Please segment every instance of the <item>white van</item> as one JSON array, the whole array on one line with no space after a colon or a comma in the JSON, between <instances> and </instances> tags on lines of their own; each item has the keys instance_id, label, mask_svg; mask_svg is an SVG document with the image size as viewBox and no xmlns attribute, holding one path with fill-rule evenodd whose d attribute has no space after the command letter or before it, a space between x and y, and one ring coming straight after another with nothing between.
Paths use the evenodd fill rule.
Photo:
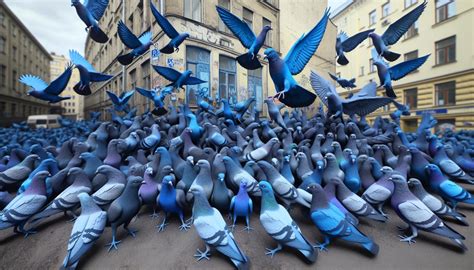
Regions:
<instances>
[{"instance_id":1,"label":"white van","mask_svg":"<svg viewBox=\"0 0 474 270\"><path fill-rule=\"evenodd\" d=\"M57 128L61 127L59 121L61 117L60 115L53 114L51 115L32 115L28 117L27 121L27 125L31 128L37 128L35 129L42 128Z\"/></svg>"}]
</instances>

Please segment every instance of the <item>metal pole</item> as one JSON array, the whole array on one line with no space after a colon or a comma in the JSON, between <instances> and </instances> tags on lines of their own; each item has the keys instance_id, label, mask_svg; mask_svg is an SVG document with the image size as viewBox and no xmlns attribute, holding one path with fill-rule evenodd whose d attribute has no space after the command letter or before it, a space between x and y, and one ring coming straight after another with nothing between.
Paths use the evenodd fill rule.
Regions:
<instances>
[{"instance_id":1,"label":"metal pole","mask_svg":"<svg viewBox=\"0 0 474 270\"><path fill-rule=\"evenodd\" d=\"M122 66L122 91L126 91L126 77L127 79L126 72L126 66ZM126 23L126 19L125 8L126 1L124 0L122 0L122 20L125 24ZM123 49L121 50L125 50L125 46L126 45L122 44Z\"/></svg>"}]
</instances>

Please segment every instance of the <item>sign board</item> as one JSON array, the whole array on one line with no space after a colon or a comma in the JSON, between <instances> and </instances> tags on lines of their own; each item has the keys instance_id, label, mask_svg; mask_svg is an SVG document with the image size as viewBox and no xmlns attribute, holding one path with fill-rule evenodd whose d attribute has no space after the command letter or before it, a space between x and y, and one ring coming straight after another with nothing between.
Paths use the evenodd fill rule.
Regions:
<instances>
[{"instance_id":1,"label":"sign board","mask_svg":"<svg viewBox=\"0 0 474 270\"><path fill-rule=\"evenodd\" d=\"M438 109L428 110L416 111L416 115L420 115L424 113L437 114L443 114L447 113L447 109L445 108L443 109Z\"/></svg>"},{"instance_id":2,"label":"sign board","mask_svg":"<svg viewBox=\"0 0 474 270\"><path fill-rule=\"evenodd\" d=\"M167 61L167 65L169 68L173 68L174 66L174 59L172 58L168 58Z\"/></svg>"}]
</instances>

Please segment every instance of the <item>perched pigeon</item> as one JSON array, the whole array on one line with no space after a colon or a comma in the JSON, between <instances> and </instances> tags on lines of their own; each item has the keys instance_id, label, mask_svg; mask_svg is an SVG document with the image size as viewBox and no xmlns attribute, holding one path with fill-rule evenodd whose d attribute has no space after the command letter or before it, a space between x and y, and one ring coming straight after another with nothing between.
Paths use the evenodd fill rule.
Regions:
<instances>
[{"instance_id":1,"label":"perched pigeon","mask_svg":"<svg viewBox=\"0 0 474 270\"><path fill-rule=\"evenodd\" d=\"M106 81L112 78L114 76L101 73L96 71L92 65L80 54L74 50L70 50L69 55L72 62L79 71L80 76L80 80L73 88L76 93L80 95L89 95L92 93L90 87L90 82L101 82Z\"/></svg>"},{"instance_id":2,"label":"perched pigeon","mask_svg":"<svg viewBox=\"0 0 474 270\"><path fill-rule=\"evenodd\" d=\"M163 231L167 225L166 221L170 213L178 214L181 222L179 229L182 230L187 231L191 226L184 221L184 209L187 204L185 196L184 191L180 189L175 189L173 186L174 176L172 175L165 176L161 185L161 190L156 200L157 203L160 207L165 213L165 216L162 222L158 227L159 232Z\"/></svg>"},{"instance_id":3,"label":"perched pigeon","mask_svg":"<svg viewBox=\"0 0 474 270\"><path fill-rule=\"evenodd\" d=\"M181 33L177 32L177 31L171 24L155 7L151 1L150 3L150 7L153 15L156 21L160 26L165 34L171 39L167 45L160 50L161 53L170 54L174 52L179 52L179 46L185 39L189 37L189 34L185 32Z\"/></svg>"},{"instance_id":4,"label":"perched pigeon","mask_svg":"<svg viewBox=\"0 0 474 270\"><path fill-rule=\"evenodd\" d=\"M239 192L231 200L230 208L229 208L232 213L233 223L232 227L235 227L235 223L238 217L245 217L246 221L246 227L243 229L249 231L254 229L250 227L250 216L253 211L253 204L252 200L248 195L247 190L247 186L246 182L240 182Z\"/></svg>"},{"instance_id":5,"label":"perched pigeon","mask_svg":"<svg viewBox=\"0 0 474 270\"><path fill-rule=\"evenodd\" d=\"M211 196L210 201L211 205L212 205L222 213L229 213L232 198L234 197L234 192L233 194L232 190L228 189L225 182L225 174L223 173L219 173L217 177L217 181L215 181L213 190ZM243 183L245 182L240 182Z\"/></svg>"},{"instance_id":6,"label":"perched pigeon","mask_svg":"<svg viewBox=\"0 0 474 270\"><path fill-rule=\"evenodd\" d=\"M94 192L91 196L96 204L103 208L110 204L113 201L122 194L122 192L124 189L127 181L125 175L119 170L108 165L103 165L98 167L96 173L106 175L107 181L101 188Z\"/></svg>"},{"instance_id":7,"label":"perched pigeon","mask_svg":"<svg viewBox=\"0 0 474 270\"><path fill-rule=\"evenodd\" d=\"M152 218L157 218L158 214L156 213L157 203L157 197L159 193L159 190L158 183L154 181L153 176L153 168L149 167L147 167L144 173L144 182L140 187L139 192L139 196L141 200L143 205L147 205L152 207L153 211Z\"/></svg>"},{"instance_id":8,"label":"perched pigeon","mask_svg":"<svg viewBox=\"0 0 474 270\"><path fill-rule=\"evenodd\" d=\"M118 24L118 29L117 31L120 39L125 46L132 50L131 52L124 54L118 56L117 59L119 63L125 66L131 64L133 60L148 51L148 50L153 43L152 40L152 33L149 31L143 33L138 37L134 34L132 32L121 19Z\"/></svg>"},{"instance_id":9,"label":"perched pigeon","mask_svg":"<svg viewBox=\"0 0 474 270\"><path fill-rule=\"evenodd\" d=\"M102 29L101 31L99 26L99 22L108 6L109 0L92 0L84 1L83 5L80 0L71 0L71 5L74 6L79 17L86 25L86 30L89 34L92 39L93 40L99 43L106 43L109 39Z\"/></svg>"},{"instance_id":10,"label":"perched pigeon","mask_svg":"<svg viewBox=\"0 0 474 270\"><path fill-rule=\"evenodd\" d=\"M35 162L39 160L39 156L33 154L26 157L23 161L16 165L0 173L0 187L5 187L11 185L16 185L23 181L27 179L30 174L33 170Z\"/></svg>"}]
</instances>

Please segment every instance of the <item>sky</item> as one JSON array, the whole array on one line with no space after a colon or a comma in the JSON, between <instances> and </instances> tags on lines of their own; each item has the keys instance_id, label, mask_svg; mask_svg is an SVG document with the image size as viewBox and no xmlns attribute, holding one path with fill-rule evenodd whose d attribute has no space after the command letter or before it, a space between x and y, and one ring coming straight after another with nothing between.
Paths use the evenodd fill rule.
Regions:
<instances>
[{"instance_id":1,"label":"sky","mask_svg":"<svg viewBox=\"0 0 474 270\"><path fill-rule=\"evenodd\" d=\"M75 49L83 54L85 41L87 34L85 31L85 26L78 17L74 9L70 4L70 0L5 0L5 2L16 15L36 37L45 48L50 52L54 52L58 54L68 55L69 49ZM329 5L333 11L340 5L348 0L328 0Z\"/></svg>"}]
</instances>

